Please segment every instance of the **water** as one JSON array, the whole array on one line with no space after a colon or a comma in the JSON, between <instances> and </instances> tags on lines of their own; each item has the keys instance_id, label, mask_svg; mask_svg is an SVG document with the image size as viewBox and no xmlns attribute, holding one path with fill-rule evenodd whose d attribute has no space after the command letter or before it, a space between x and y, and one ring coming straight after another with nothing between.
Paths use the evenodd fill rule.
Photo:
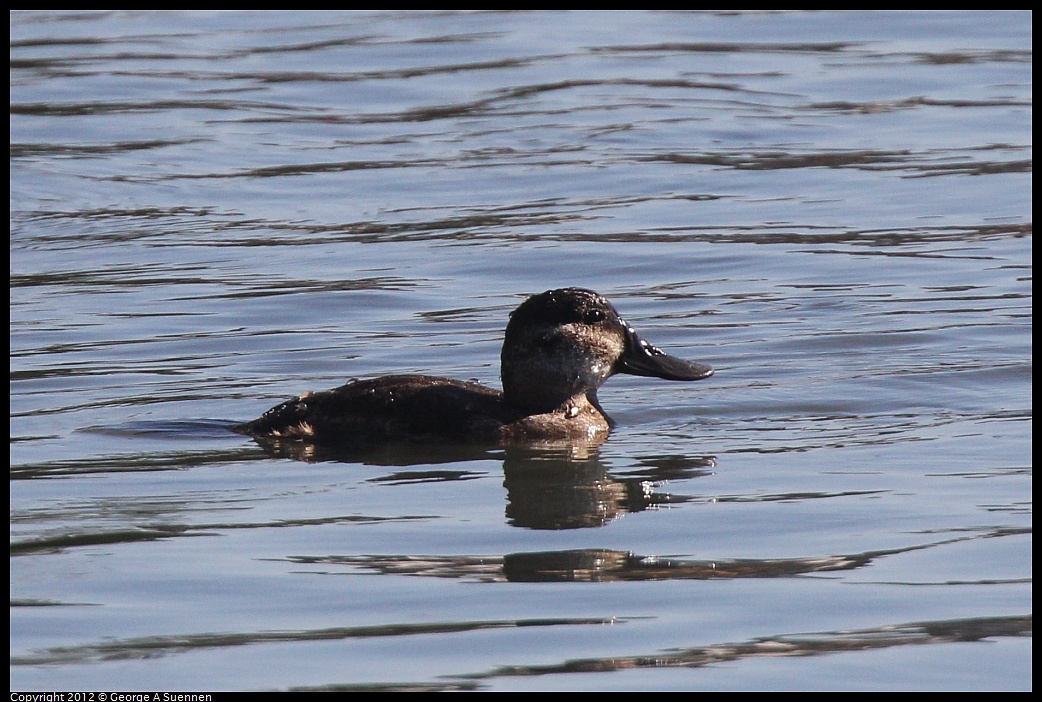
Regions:
<instances>
[{"instance_id":1,"label":"water","mask_svg":"<svg viewBox=\"0 0 1042 702\"><path fill-rule=\"evenodd\" d=\"M573 12L12 12L11 29L11 690L468 689L478 690L1031 689L1031 14L1027 12ZM498 349L507 314L528 293L575 284L605 293L648 340L673 354L713 364L718 375L693 385L618 376L600 394L618 427L597 452L427 451L275 457L225 428L296 394L388 372L424 372L498 384Z\"/></svg>"}]
</instances>

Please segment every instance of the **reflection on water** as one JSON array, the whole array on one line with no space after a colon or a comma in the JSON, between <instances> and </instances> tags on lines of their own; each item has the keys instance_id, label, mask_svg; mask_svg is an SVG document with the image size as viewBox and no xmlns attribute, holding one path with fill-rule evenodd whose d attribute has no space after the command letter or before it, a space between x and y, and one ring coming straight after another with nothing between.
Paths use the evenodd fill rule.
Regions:
<instances>
[{"instance_id":1,"label":"reflection on water","mask_svg":"<svg viewBox=\"0 0 1042 702\"><path fill-rule=\"evenodd\" d=\"M570 687L574 690L749 688L1031 689L1031 12L1020 12L262 12L18 11L11 13L11 689L205 689L486 690ZM362 453L250 440L227 430L289 396L393 372L436 374L495 385L503 322L525 295L570 284L603 291L656 344L717 366L715 381L697 386L615 379L600 398L618 426L606 443L515 448L390 446Z\"/></svg>"},{"instance_id":2,"label":"reflection on water","mask_svg":"<svg viewBox=\"0 0 1042 702\"><path fill-rule=\"evenodd\" d=\"M535 529L567 529L603 526L626 513L643 511L661 505L682 502L685 498L658 492L654 481L642 476L613 477L596 453L582 460L551 454L536 455L533 450L507 449L503 467L508 503L506 514L509 523L514 526ZM708 472L715 464L713 457L693 459L697 466L689 466L683 475L674 475L674 479L689 479Z\"/></svg>"},{"instance_id":3,"label":"reflection on water","mask_svg":"<svg viewBox=\"0 0 1042 702\"><path fill-rule=\"evenodd\" d=\"M631 656L578 659L554 665L501 666L491 671L459 675L460 682L398 685L353 685L304 689L322 690L437 691L477 690L465 681L504 677L571 674L614 671L638 668L698 667L757 657L818 656L843 652L886 649L894 647L990 640L999 637L1031 637L1033 624L1031 615L953 620L913 622L863 630L790 634L751 641L727 643ZM322 641L362 638L441 634L523 627L599 626L625 626L626 619L573 619L569 620L524 620L440 623L422 625L332 628L300 631L252 632L241 634L199 634L186 636L123 640L78 647L56 648L29 658L12 659L12 665L46 665L139 659L223 647L271 643Z\"/></svg>"},{"instance_id":4,"label":"reflection on water","mask_svg":"<svg viewBox=\"0 0 1042 702\"><path fill-rule=\"evenodd\" d=\"M428 556L290 557L289 562L309 566L306 574L334 574L330 567L368 570L387 575L464 579L479 582L582 582L793 577L806 574L866 568L876 559L963 540L1001 537L1009 534L987 533L902 549L842 556L776 560L691 561L637 556L630 553L605 550L590 550L510 554L500 557ZM614 670L648 665L649 655L657 666L696 666L754 656L819 655L845 651L1032 635L1031 615L907 623L862 630L783 635L742 643L719 644L670 652L656 652L634 657L577 660L550 666L503 666L489 673L467 674L463 678ZM519 627L547 627L627 624L627 617L606 619L589 618L448 622L323 628L297 631L256 631L240 633L195 633L176 636L155 636L41 650L30 656L12 657L12 665L18 666L150 658L203 649L279 642L424 635ZM13 602L13 606L53 606L61 603ZM328 567L320 572L315 566Z\"/></svg>"},{"instance_id":5,"label":"reflection on water","mask_svg":"<svg viewBox=\"0 0 1042 702\"><path fill-rule=\"evenodd\" d=\"M12 659L12 665L32 665L137 659L188 652L193 650L276 642L301 642L319 640L441 634L516 627L593 625L612 624L610 620L592 619L555 620L526 620L463 622L366 627L339 627L300 631L194 634L175 637L153 637L110 642L80 647L55 648L33 657Z\"/></svg>"},{"instance_id":6,"label":"reflection on water","mask_svg":"<svg viewBox=\"0 0 1042 702\"><path fill-rule=\"evenodd\" d=\"M512 526L534 529L565 529L600 527L625 514L688 501L691 497L661 492L657 486L668 481L688 480L711 474L716 459L697 456L650 458L645 466L614 477L599 456L598 447L583 443L563 442L504 448L462 444L418 444L384 445L362 449L288 442L275 451L271 442L260 443L267 455L307 462L360 463L373 466L429 466L425 469L397 471L368 478L365 482L386 486L460 482L487 477L487 471L465 469L466 462L501 463L506 493L506 520ZM77 530L70 533L11 542L12 556L106 543L129 542L207 533L226 528L258 528L339 523L344 517L286 520L266 523L246 522L184 526L169 522L179 516L180 497L147 502L137 501L131 506L91 504L88 513L101 509L111 518L127 518L137 522L132 529ZM232 450L180 451L167 454L152 453L87 460L24 465L11 472L12 479L26 480L44 477L178 470L191 466L219 465L255 461L255 452L247 447ZM140 423L130 432L136 435L184 431L185 426L211 426L205 423L181 423L149 427ZM31 516L12 513L12 521L34 522L48 516L36 510ZM66 508L50 518L72 516ZM461 468L437 468L446 464L461 464ZM355 515L346 521L374 519ZM792 499L812 497L789 495L777 499ZM142 515L148 523L135 520Z\"/></svg>"},{"instance_id":7,"label":"reflection on water","mask_svg":"<svg viewBox=\"0 0 1042 702\"><path fill-rule=\"evenodd\" d=\"M761 657L816 656L843 652L876 650L904 646L983 641L1000 637L1032 637L1032 616L1022 616L904 623L864 630L786 635L742 642L727 643L645 655L572 660L558 665L504 666L491 671L465 677L477 679L500 677L619 671L636 668L698 667Z\"/></svg>"},{"instance_id":8,"label":"reflection on water","mask_svg":"<svg viewBox=\"0 0 1042 702\"><path fill-rule=\"evenodd\" d=\"M473 461L501 460L508 505L506 510L507 522L514 526L536 529L567 529L603 526L623 514L686 501L687 497L657 492L655 483L669 480L686 480L710 473L715 464L715 458L694 456L650 458L651 469L632 471L624 477L612 477L599 456L599 446L605 441L602 437L593 442L550 441L500 448L479 444L429 443L387 444L362 448L322 445L264 437L255 440L269 456L305 461L358 462L376 466L398 466L435 465ZM433 469L402 471L370 479L374 482L393 484L468 480L485 474L469 470Z\"/></svg>"},{"instance_id":9,"label":"reflection on water","mask_svg":"<svg viewBox=\"0 0 1042 702\"><path fill-rule=\"evenodd\" d=\"M990 530L976 534L895 549L833 556L780 559L729 559L706 561L636 555L630 552L595 549L506 554L502 556L319 556L295 556L287 559L295 563L314 565L341 566L351 569L364 569L384 575L415 576L459 579L478 582L596 582L794 577L808 574L869 568L878 559L931 549L956 543L1021 535L1029 532L1025 530ZM337 570L308 570L309 573L336 574Z\"/></svg>"}]
</instances>

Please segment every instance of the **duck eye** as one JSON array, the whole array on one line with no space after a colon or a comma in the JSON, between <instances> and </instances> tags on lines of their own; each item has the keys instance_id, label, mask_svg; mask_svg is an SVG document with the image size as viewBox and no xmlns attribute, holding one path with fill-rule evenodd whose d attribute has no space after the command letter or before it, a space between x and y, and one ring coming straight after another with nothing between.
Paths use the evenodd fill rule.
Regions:
<instances>
[{"instance_id":1,"label":"duck eye","mask_svg":"<svg viewBox=\"0 0 1042 702\"><path fill-rule=\"evenodd\" d=\"M584 313L583 318L583 322L587 324L595 324L604 320L606 315L602 310L594 309L595 310L590 310Z\"/></svg>"}]
</instances>

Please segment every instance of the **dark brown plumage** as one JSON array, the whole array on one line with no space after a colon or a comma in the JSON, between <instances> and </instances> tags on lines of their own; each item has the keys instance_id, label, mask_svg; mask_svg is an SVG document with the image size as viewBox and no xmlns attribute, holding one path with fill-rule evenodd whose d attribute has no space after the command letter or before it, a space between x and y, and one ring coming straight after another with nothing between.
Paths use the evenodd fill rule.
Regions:
<instances>
[{"instance_id":1,"label":"dark brown plumage","mask_svg":"<svg viewBox=\"0 0 1042 702\"><path fill-rule=\"evenodd\" d=\"M423 375L395 375L356 381L328 391L307 393L276 406L257 419L234 427L236 431L263 439L337 445L363 445L399 441L479 441L506 444L565 439L591 441L604 439L612 424L597 402L596 390L611 374L622 373L688 381L709 377L713 372L709 366L674 358L642 340L605 298L589 290L568 287L531 296L512 314L505 335L502 357L503 392L479 384Z\"/></svg>"}]
</instances>

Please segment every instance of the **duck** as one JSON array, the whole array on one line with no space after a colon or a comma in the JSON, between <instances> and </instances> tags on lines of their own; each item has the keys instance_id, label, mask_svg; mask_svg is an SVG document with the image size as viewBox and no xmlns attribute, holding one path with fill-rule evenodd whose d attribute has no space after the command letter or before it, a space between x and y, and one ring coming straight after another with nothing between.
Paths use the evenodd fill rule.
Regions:
<instances>
[{"instance_id":1,"label":"duck","mask_svg":"<svg viewBox=\"0 0 1042 702\"><path fill-rule=\"evenodd\" d=\"M297 442L316 445L365 446L398 442L489 442L500 445L514 445L548 441L602 441L615 425L599 404L596 390L613 375L626 374L675 381L699 381L714 375L712 366L671 356L642 339L605 297L585 288L565 287L529 296L510 314L501 351L501 391L477 382L415 374L393 375L352 381L331 390L305 393L276 406L254 420L234 426L233 430L262 442Z\"/></svg>"}]
</instances>

